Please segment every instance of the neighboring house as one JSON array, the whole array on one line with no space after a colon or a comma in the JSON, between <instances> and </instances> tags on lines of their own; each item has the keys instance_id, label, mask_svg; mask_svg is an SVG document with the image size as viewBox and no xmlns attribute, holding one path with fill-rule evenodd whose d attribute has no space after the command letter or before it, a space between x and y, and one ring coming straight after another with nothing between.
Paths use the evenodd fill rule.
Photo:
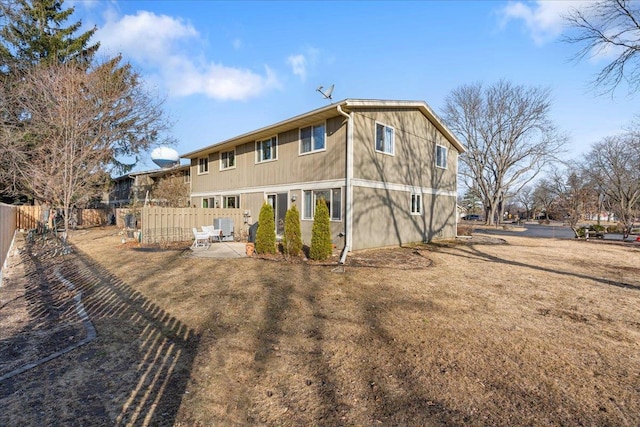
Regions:
<instances>
[{"instance_id":1,"label":"neighboring house","mask_svg":"<svg viewBox=\"0 0 640 427\"><path fill-rule=\"evenodd\" d=\"M303 241L309 245L316 201L322 197L329 207L333 242L339 248L350 250L400 245L456 236L457 213L456 208L458 155L464 151L462 144L445 126L425 102L347 99L286 120L183 155L191 161L191 202L199 207L241 208L256 221L260 209L265 200L275 208L277 235L283 234L285 212L294 202L300 211Z\"/></svg>"},{"instance_id":2,"label":"neighboring house","mask_svg":"<svg viewBox=\"0 0 640 427\"><path fill-rule=\"evenodd\" d=\"M165 197L157 197L154 191L161 182L168 183L170 188L176 188L182 183L190 183L190 165L179 165L170 168L166 168L130 173L113 179L113 184L109 195L108 206L113 207L129 206L136 204L141 205L147 202L162 205L166 204Z\"/></svg>"}]
</instances>

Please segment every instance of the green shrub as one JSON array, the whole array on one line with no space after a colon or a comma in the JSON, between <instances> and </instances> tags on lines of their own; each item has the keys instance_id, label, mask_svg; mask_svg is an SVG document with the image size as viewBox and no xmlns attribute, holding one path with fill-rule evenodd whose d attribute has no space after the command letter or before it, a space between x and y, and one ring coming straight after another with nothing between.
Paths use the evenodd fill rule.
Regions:
<instances>
[{"instance_id":1,"label":"green shrub","mask_svg":"<svg viewBox=\"0 0 640 427\"><path fill-rule=\"evenodd\" d=\"M290 209L286 213L285 217L284 232L282 243L283 247L283 251L285 255L297 256L301 253L302 249L301 229L299 213L295 205L292 205Z\"/></svg>"},{"instance_id":2,"label":"green shrub","mask_svg":"<svg viewBox=\"0 0 640 427\"><path fill-rule=\"evenodd\" d=\"M592 225L589 227L591 231L592 230L598 232L603 232L605 231L605 227L604 226L595 224L596 225Z\"/></svg>"},{"instance_id":3,"label":"green shrub","mask_svg":"<svg viewBox=\"0 0 640 427\"><path fill-rule=\"evenodd\" d=\"M309 257L314 260L324 260L330 257L332 253L332 247L329 212L326 203L321 197L317 202L312 229L311 245L309 251Z\"/></svg>"},{"instance_id":4,"label":"green shrub","mask_svg":"<svg viewBox=\"0 0 640 427\"><path fill-rule=\"evenodd\" d=\"M275 229L274 212L272 207L269 203L264 203L260 211L259 220L256 236L255 249L258 254L273 254L277 251L275 246L276 240Z\"/></svg>"},{"instance_id":5,"label":"green shrub","mask_svg":"<svg viewBox=\"0 0 640 427\"><path fill-rule=\"evenodd\" d=\"M606 232L609 233L621 233L621 231L618 226L617 224L615 225L608 225L606 228Z\"/></svg>"}]
</instances>

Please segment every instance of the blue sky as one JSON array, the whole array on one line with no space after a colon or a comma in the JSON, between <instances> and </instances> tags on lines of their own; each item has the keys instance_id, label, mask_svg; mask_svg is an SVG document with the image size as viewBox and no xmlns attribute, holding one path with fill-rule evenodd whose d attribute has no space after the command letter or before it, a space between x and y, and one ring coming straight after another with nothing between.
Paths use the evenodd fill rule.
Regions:
<instances>
[{"instance_id":1,"label":"blue sky","mask_svg":"<svg viewBox=\"0 0 640 427\"><path fill-rule=\"evenodd\" d=\"M328 104L314 89L335 84L334 100L353 98L425 101L439 114L449 93L461 85L479 82L490 84L502 78L517 84L550 88L553 97L552 120L571 137L565 158L577 158L603 137L617 133L638 115L637 100L623 84L611 95L599 95L589 85L608 58L595 57L576 62L571 59L579 47L559 41L565 30L562 15L571 7L581 6L579 1L423 1L400 2L362 1L351 2L269 1L242 2L196 1L103 1L77 0L64 3L77 9L74 18L82 20L85 29L98 27L94 41L100 41L102 55L123 54L141 73L147 83L166 99L165 109L174 123L175 150L183 154ZM154 168L149 160L139 168Z\"/></svg>"}]
</instances>

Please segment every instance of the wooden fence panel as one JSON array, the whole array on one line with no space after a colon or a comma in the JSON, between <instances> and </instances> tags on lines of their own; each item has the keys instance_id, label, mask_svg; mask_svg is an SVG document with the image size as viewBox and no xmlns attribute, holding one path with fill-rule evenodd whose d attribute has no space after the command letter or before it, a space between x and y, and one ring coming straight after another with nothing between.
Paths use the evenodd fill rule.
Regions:
<instances>
[{"instance_id":1,"label":"wooden fence panel","mask_svg":"<svg viewBox=\"0 0 640 427\"><path fill-rule=\"evenodd\" d=\"M42 225L43 217L42 206L37 206L23 205L18 207L17 216L17 227L24 230L33 229L37 228Z\"/></svg>"},{"instance_id":2,"label":"wooden fence panel","mask_svg":"<svg viewBox=\"0 0 640 427\"><path fill-rule=\"evenodd\" d=\"M0 203L0 269L2 269L12 243L15 231L17 227L17 207ZM0 280L1 278L1 270L0 272Z\"/></svg>"},{"instance_id":3,"label":"wooden fence panel","mask_svg":"<svg viewBox=\"0 0 640 427\"><path fill-rule=\"evenodd\" d=\"M234 238L237 240L245 238L248 226L244 222L243 209L203 208L174 208L149 207L141 209L141 230L142 234L141 241L145 243L158 243L174 241L188 241L193 239L193 227L200 229L204 225L213 225L215 218L229 218L233 220L234 228Z\"/></svg>"}]
</instances>

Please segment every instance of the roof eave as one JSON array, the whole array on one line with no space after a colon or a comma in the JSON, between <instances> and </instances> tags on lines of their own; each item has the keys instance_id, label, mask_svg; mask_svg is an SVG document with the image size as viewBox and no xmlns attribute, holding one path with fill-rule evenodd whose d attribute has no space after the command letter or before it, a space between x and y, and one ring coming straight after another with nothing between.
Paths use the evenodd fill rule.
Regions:
<instances>
[{"instance_id":1,"label":"roof eave","mask_svg":"<svg viewBox=\"0 0 640 427\"><path fill-rule=\"evenodd\" d=\"M260 128L220 142L207 146L203 148L180 155L181 158L187 158L191 159L200 157L204 155L221 149L228 145L230 146L259 139L261 137L276 134L280 131L291 128L291 125L295 123L308 125L307 121L311 119L315 120L320 117L335 110L337 113L337 106L339 105L344 109L363 107L415 108L419 109L436 127L455 148L462 154L466 150L462 144L424 101L400 101L378 100L350 99L345 99L271 125Z\"/></svg>"}]
</instances>

